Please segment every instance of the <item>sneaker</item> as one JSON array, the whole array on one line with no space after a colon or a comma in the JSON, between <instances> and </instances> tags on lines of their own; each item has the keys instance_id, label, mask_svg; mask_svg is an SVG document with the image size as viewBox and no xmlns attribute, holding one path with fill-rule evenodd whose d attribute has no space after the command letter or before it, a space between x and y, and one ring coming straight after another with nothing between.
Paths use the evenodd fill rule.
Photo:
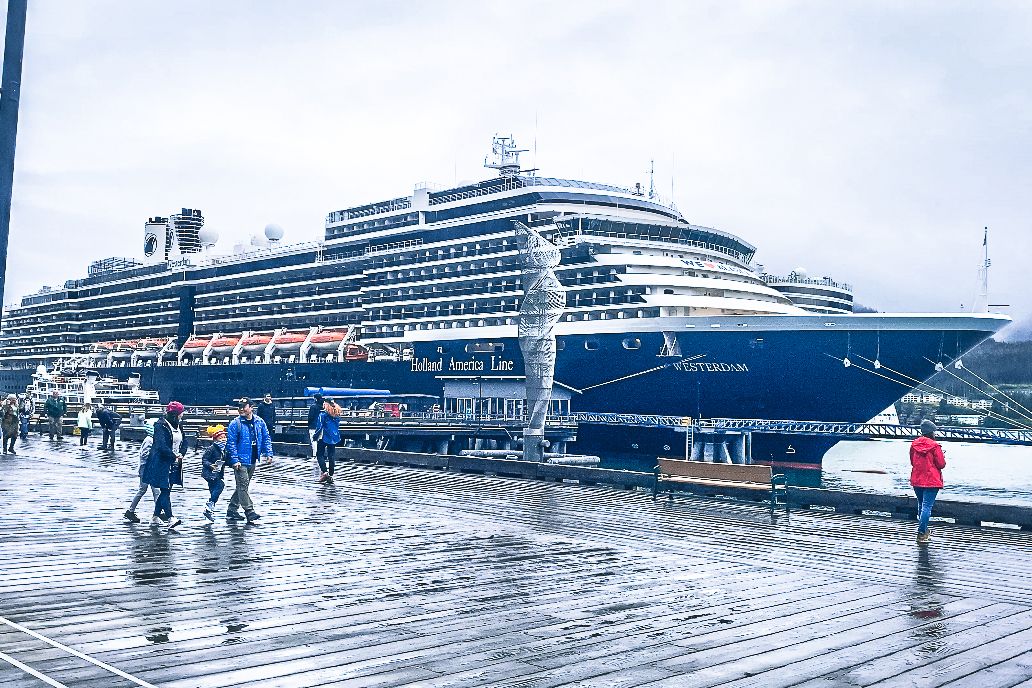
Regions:
<instances>
[{"instance_id":1,"label":"sneaker","mask_svg":"<svg viewBox=\"0 0 1032 688\"><path fill-rule=\"evenodd\" d=\"M917 533L917 544L924 544L930 542L930 533Z\"/></svg>"},{"instance_id":2,"label":"sneaker","mask_svg":"<svg viewBox=\"0 0 1032 688\"><path fill-rule=\"evenodd\" d=\"M203 512L203 516L210 522L214 522L215 518L213 510L207 506L206 506Z\"/></svg>"},{"instance_id":3,"label":"sneaker","mask_svg":"<svg viewBox=\"0 0 1032 688\"><path fill-rule=\"evenodd\" d=\"M246 512L246 519L248 524L256 523L261 517L257 513L253 511Z\"/></svg>"},{"instance_id":4,"label":"sneaker","mask_svg":"<svg viewBox=\"0 0 1032 688\"><path fill-rule=\"evenodd\" d=\"M327 476L325 483L327 485L332 485L334 484L333 477L331 476Z\"/></svg>"},{"instance_id":5,"label":"sneaker","mask_svg":"<svg viewBox=\"0 0 1032 688\"><path fill-rule=\"evenodd\" d=\"M215 511L214 510L214 506L213 502L210 500L205 503L205 510Z\"/></svg>"},{"instance_id":6,"label":"sneaker","mask_svg":"<svg viewBox=\"0 0 1032 688\"><path fill-rule=\"evenodd\" d=\"M169 524L166 526L167 530L173 530L182 524L181 519L175 518L176 519L171 519L165 523Z\"/></svg>"},{"instance_id":7,"label":"sneaker","mask_svg":"<svg viewBox=\"0 0 1032 688\"><path fill-rule=\"evenodd\" d=\"M159 526L163 524L163 522L160 518L155 515L151 517L150 524L152 527L155 526Z\"/></svg>"},{"instance_id":8,"label":"sneaker","mask_svg":"<svg viewBox=\"0 0 1032 688\"><path fill-rule=\"evenodd\" d=\"M228 510L226 515L226 519L236 521L243 519L243 517L239 511L233 510Z\"/></svg>"},{"instance_id":9,"label":"sneaker","mask_svg":"<svg viewBox=\"0 0 1032 688\"><path fill-rule=\"evenodd\" d=\"M123 515L125 519L132 523L139 523L140 519L134 512L130 510L126 510Z\"/></svg>"},{"instance_id":10,"label":"sneaker","mask_svg":"<svg viewBox=\"0 0 1032 688\"><path fill-rule=\"evenodd\" d=\"M9 453L13 455L16 455L16 453L14 449L12 449L14 448L10 449Z\"/></svg>"},{"instance_id":11,"label":"sneaker","mask_svg":"<svg viewBox=\"0 0 1032 688\"><path fill-rule=\"evenodd\" d=\"M320 477L318 481L320 483L326 483L328 478L329 478L328 473L324 472Z\"/></svg>"}]
</instances>

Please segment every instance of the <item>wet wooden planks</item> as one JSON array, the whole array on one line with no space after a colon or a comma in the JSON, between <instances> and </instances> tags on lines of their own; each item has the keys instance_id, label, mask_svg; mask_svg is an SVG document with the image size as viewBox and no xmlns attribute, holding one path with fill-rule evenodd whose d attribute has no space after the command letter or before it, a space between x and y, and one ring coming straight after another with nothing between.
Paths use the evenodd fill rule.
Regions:
<instances>
[{"instance_id":1,"label":"wet wooden planks","mask_svg":"<svg viewBox=\"0 0 1032 688\"><path fill-rule=\"evenodd\" d=\"M254 492L264 521L260 527L204 523L198 515L206 493L191 461L186 491L174 493L174 505L188 523L180 534L163 534L143 523L132 527L119 520L135 484L132 444L110 454L35 441L15 456L0 456L0 615L148 683L161 686L658 686L1017 685L1032 678L1032 582L1024 576L1032 559L1032 541L1023 533L954 527L937 528L932 548L918 550L910 523L832 514L795 514L772 521L763 507L688 498L652 504L651 494L395 467L340 465L334 487L317 486L310 461L284 458L260 472ZM68 686L138 685L0 623L0 651ZM0 687L34 685L25 673L0 661ZM138 512L149 516L149 495Z\"/></svg>"}]
</instances>

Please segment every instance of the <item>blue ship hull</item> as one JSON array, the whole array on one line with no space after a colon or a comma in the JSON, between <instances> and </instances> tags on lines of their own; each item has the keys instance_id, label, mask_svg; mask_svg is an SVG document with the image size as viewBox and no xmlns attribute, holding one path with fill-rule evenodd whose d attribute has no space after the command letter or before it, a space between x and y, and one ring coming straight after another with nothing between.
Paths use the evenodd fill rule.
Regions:
<instances>
[{"instance_id":1,"label":"blue ship hull","mask_svg":"<svg viewBox=\"0 0 1032 688\"><path fill-rule=\"evenodd\" d=\"M716 331L706 328L677 332L678 356L657 356L664 346L663 332L630 332L603 334L562 334L556 362L556 387L570 391L570 410L715 418L761 418L861 422L870 419L934 372L937 363L949 364L990 335L997 328L972 322L970 329L762 329L753 325ZM119 378L139 371L144 388L157 390L162 400L176 399L194 405L222 405L236 398L272 392L276 396L301 396L305 386L323 386L390 389L394 394L442 395L447 380L522 380L523 362L516 338L492 340L494 353L477 353L472 345L484 339L415 342L412 360L334 363L169 366L108 369ZM684 454L685 434L668 429L582 426L572 451L628 458ZM761 462L820 465L822 456L835 442L826 438L755 436L752 457Z\"/></svg>"}]
</instances>

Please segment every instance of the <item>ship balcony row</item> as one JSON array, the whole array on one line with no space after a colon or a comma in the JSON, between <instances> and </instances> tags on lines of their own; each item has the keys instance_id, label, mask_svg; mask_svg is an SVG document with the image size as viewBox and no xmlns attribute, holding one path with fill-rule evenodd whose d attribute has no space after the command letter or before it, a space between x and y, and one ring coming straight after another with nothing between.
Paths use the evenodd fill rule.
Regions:
<instances>
[{"instance_id":1,"label":"ship balcony row","mask_svg":"<svg viewBox=\"0 0 1032 688\"><path fill-rule=\"evenodd\" d=\"M519 299L515 298L511 300L501 300L494 302L483 303L475 302L450 302L433 305L414 306L401 308L383 309L369 311L366 315L366 322L374 323L386 321L448 317L457 316L461 317L498 314L510 312L519 312Z\"/></svg>"},{"instance_id":2,"label":"ship balcony row","mask_svg":"<svg viewBox=\"0 0 1032 688\"><path fill-rule=\"evenodd\" d=\"M370 273L375 271L393 269L396 265L405 268L412 265L440 263L449 261L474 259L505 253L515 254L517 248L516 239L512 238L483 239L481 243L477 242L449 245L451 243L424 245L418 250L412 251L406 250L395 253L390 253L372 258L367 269ZM464 241L456 238L455 242Z\"/></svg>"},{"instance_id":3,"label":"ship balcony row","mask_svg":"<svg viewBox=\"0 0 1032 688\"><path fill-rule=\"evenodd\" d=\"M522 286L521 279L515 278L511 281L502 279L498 283L484 282L471 283L464 281L460 281L406 289L390 290L382 292L370 292L363 295L363 305L368 306L388 303L392 304L458 297L479 296L487 297L515 292L522 292Z\"/></svg>"},{"instance_id":4,"label":"ship balcony row","mask_svg":"<svg viewBox=\"0 0 1032 688\"><path fill-rule=\"evenodd\" d=\"M402 284L448 278L466 278L494 274L501 272L513 272L519 270L518 256L514 253L509 256L488 261L467 262L459 258L453 263L439 264L433 267L411 268L407 270L390 271L382 273L371 273L368 277L368 285L381 285Z\"/></svg>"},{"instance_id":5,"label":"ship balcony row","mask_svg":"<svg viewBox=\"0 0 1032 688\"><path fill-rule=\"evenodd\" d=\"M207 333L248 329L275 329L283 327L308 327L312 325L342 325L360 322L365 315L365 311L361 309L332 309L328 310L315 310L303 313L275 313L267 311L253 313L243 316L216 318L207 317L195 319L195 328L199 335L202 330Z\"/></svg>"},{"instance_id":6,"label":"ship balcony row","mask_svg":"<svg viewBox=\"0 0 1032 688\"><path fill-rule=\"evenodd\" d=\"M362 301L356 297L325 298L316 300L308 299L301 299L286 301L275 300L251 302L247 305L227 306L208 306L195 308L195 314L199 317L206 319L220 319L246 317L250 316L263 317L270 315L283 315L354 309L362 307Z\"/></svg>"}]
</instances>

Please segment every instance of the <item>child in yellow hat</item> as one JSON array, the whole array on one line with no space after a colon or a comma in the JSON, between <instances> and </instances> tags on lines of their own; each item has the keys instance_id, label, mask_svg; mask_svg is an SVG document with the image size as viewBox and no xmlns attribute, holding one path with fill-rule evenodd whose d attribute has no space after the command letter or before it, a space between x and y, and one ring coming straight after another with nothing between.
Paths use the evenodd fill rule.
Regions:
<instances>
[{"instance_id":1,"label":"child in yellow hat","mask_svg":"<svg viewBox=\"0 0 1032 688\"><path fill-rule=\"evenodd\" d=\"M207 433L212 440L212 445L207 449L202 458L202 476L208 484L210 499L205 505L204 517L214 523L214 511L215 505L225 486L223 475L225 466L226 430L222 424L207 427Z\"/></svg>"}]
</instances>

